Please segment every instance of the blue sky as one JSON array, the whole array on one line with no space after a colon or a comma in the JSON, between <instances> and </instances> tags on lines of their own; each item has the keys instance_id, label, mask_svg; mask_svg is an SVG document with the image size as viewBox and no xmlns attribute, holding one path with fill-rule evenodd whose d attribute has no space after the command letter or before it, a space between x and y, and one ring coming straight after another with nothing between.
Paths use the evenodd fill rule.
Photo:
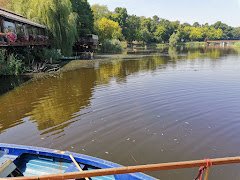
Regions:
<instances>
[{"instance_id":1,"label":"blue sky","mask_svg":"<svg viewBox=\"0 0 240 180\"><path fill-rule=\"evenodd\" d=\"M92 4L96 3L108 6L110 10L114 10L115 7L126 7L129 14L135 14L140 16L144 16L151 17L154 15L158 15L159 17L164 18L171 20L180 20L181 22L185 22L192 23L197 21L201 23L209 22L207 23L213 23L219 20L233 26L240 26L240 0L87 0Z\"/></svg>"}]
</instances>

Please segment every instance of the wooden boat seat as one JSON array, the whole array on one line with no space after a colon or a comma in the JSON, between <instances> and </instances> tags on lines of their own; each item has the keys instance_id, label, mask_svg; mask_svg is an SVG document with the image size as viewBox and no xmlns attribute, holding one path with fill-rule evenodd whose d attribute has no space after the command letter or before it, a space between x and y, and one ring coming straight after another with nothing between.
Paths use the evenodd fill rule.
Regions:
<instances>
[{"instance_id":1,"label":"wooden boat seat","mask_svg":"<svg viewBox=\"0 0 240 180\"><path fill-rule=\"evenodd\" d=\"M3 157L1 157L0 160L0 178L7 177L13 172L14 172L17 167L16 166L13 162L13 161L7 158Z\"/></svg>"}]
</instances>

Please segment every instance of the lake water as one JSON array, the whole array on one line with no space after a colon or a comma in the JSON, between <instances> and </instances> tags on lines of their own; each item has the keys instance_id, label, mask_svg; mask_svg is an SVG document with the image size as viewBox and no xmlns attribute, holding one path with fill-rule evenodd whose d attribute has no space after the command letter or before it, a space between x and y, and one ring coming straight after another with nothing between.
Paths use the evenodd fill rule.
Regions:
<instances>
[{"instance_id":1,"label":"lake water","mask_svg":"<svg viewBox=\"0 0 240 180\"><path fill-rule=\"evenodd\" d=\"M1 80L0 99L0 142L38 146L56 149L73 151L109 160L124 165L131 165L168 162L240 155L240 55L236 50L226 49L215 49L183 50L178 53L174 48L161 54L149 56L131 56L127 58L101 61L91 61L83 66L81 61L72 62L66 66L61 73L35 80L21 80L21 85L11 90L2 85L6 81ZM220 180L227 179L240 179L240 165L231 165L218 167L211 170L211 178ZM192 179L196 176L198 169L170 171L150 173L150 175L163 179Z\"/></svg>"}]
</instances>

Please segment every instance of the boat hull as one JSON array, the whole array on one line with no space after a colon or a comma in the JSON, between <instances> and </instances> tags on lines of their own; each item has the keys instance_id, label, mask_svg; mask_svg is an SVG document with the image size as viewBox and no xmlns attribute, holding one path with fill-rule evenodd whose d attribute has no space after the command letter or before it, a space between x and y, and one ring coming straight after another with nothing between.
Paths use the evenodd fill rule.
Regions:
<instances>
[{"instance_id":1,"label":"boat hull","mask_svg":"<svg viewBox=\"0 0 240 180\"><path fill-rule=\"evenodd\" d=\"M72 155L76 161L80 164L82 168L88 167L88 170L95 169L102 169L122 167L120 165L108 161L93 157L81 154L64 151L55 150L44 148L35 147L29 146L16 145L8 144L0 144L0 160L4 155L4 157L12 160L18 167L23 172L24 176L30 176L54 174L58 174L71 172L75 172L77 171L76 167L69 156ZM96 180L103 180L107 179L109 180L113 179L146 180L151 180L156 179L142 173L133 173L135 174L115 175L114 176L96 177L91 179ZM26 162L23 165L23 160Z\"/></svg>"}]
</instances>

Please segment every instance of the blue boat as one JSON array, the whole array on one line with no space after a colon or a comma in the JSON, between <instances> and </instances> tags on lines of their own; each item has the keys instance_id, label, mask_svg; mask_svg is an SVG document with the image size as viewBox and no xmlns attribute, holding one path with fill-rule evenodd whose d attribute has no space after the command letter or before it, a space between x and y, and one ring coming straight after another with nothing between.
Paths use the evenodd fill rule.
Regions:
<instances>
[{"instance_id":1,"label":"blue boat","mask_svg":"<svg viewBox=\"0 0 240 180\"><path fill-rule=\"evenodd\" d=\"M116 168L123 166L104 160L80 154L64 151L54 150L45 148L41 148L28 146L5 144L0 143L0 178L13 177L38 177L55 174L63 174L68 173L79 172L79 168L84 171L101 169ZM115 175L105 176L88 178L91 180L150 180L154 180L155 178L149 176L141 173L136 173L132 174Z\"/></svg>"}]
</instances>

